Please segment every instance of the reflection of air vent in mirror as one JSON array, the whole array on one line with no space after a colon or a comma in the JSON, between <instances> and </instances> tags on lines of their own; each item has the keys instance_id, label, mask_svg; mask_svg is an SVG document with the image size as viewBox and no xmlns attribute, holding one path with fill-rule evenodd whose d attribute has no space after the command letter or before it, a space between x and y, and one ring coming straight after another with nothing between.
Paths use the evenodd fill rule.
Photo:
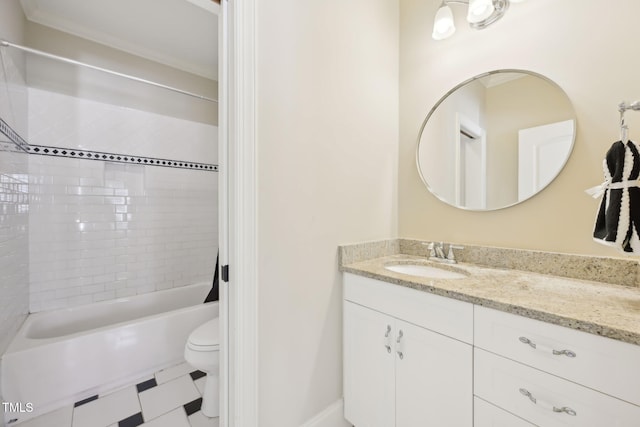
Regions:
<instances>
[{"instance_id":1,"label":"reflection of air vent in mirror","mask_svg":"<svg viewBox=\"0 0 640 427\"><path fill-rule=\"evenodd\" d=\"M478 138L478 136L476 136L468 132L464 129L460 129L460 134L463 136L472 140L474 140Z\"/></svg>"}]
</instances>

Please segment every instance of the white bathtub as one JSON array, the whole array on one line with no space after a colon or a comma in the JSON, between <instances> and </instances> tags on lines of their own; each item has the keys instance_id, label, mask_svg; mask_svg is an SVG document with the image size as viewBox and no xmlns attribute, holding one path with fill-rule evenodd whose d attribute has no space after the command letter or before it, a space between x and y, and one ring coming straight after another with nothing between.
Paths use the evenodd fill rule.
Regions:
<instances>
[{"instance_id":1,"label":"white bathtub","mask_svg":"<svg viewBox=\"0 0 640 427\"><path fill-rule=\"evenodd\" d=\"M22 420L133 382L166 367L182 362L185 344L190 332L201 324L218 315L218 302L202 304L211 286L210 282L66 309L30 314L2 358L2 396L4 401L13 402L32 403L34 411L19 417Z\"/></svg>"}]
</instances>

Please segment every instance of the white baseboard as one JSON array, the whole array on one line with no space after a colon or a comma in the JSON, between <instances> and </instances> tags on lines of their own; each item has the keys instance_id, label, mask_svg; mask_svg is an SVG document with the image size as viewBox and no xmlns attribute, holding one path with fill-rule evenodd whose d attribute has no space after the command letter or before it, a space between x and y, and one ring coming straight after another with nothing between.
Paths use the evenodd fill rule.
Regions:
<instances>
[{"instance_id":1,"label":"white baseboard","mask_svg":"<svg viewBox=\"0 0 640 427\"><path fill-rule=\"evenodd\" d=\"M341 399L332 404L324 410L303 424L301 427L353 427L350 423L343 418L343 400Z\"/></svg>"}]
</instances>

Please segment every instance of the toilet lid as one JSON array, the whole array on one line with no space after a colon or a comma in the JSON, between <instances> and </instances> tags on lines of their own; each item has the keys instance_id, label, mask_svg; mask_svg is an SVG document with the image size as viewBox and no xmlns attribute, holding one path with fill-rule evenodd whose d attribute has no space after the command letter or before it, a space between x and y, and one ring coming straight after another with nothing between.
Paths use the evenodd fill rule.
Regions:
<instances>
[{"instance_id":1,"label":"toilet lid","mask_svg":"<svg viewBox=\"0 0 640 427\"><path fill-rule=\"evenodd\" d=\"M208 321L197 328L189 335L188 345L192 350L201 351L208 351L217 350L219 347L219 319L217 317L209 321Z\"/></svg>"}]
</instances>

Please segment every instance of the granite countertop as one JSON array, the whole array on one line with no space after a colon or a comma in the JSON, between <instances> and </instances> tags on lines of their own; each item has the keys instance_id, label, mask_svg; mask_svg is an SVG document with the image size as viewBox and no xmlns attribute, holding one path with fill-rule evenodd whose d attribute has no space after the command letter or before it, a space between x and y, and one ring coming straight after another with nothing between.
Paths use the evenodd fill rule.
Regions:
<instances>
[{"instance_id":1,"label":"granite countertop","mask_svg":"<svg viewBox=\"0 0 640 427\"><path fill-rule=\"evenodd\" d=\"M359 275L511 313L633 344L640 345L640 288L573 278L556 276L512 269L492 268L466 263L452 265L430 261L423 257L398 253L341 264L341 271ZM383 266L397 263L418 263L466 273L467 277L456 279L435 279L412 276L387 270Z\"/></svg>"}]
</instances>

